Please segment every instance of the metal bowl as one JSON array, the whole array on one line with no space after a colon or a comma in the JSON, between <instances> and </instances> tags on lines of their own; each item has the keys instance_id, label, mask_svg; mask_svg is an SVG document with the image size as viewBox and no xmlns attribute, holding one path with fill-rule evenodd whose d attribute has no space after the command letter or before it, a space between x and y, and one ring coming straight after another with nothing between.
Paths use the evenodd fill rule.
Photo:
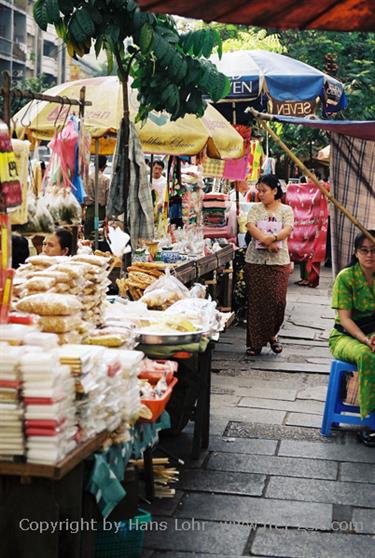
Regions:
<instances>
[{"instance_id":1,"label":"metal bowl","mask_svg":"<svg viewBox=\"0 0 375 558\"><path fill-rule=\"evenodd\" d=\"M150 345L175 345L195 343L200 341L203 331L190 332L162 333L159 334L155 333L150 333L142 331L142 328L135 331L137 335L141 344Z\"/></svg>"}]
</instances>

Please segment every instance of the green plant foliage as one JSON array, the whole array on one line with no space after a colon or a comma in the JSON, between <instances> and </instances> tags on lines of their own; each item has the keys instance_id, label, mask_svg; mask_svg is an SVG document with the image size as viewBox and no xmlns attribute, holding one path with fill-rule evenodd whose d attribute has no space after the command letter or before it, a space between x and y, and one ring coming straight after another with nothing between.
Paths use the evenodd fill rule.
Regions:
<instances>
[{"instance_id":1,"label":"green plant foliage","mask_svg":"<svg viewBox=\"0 0 375 558\"><path fill-rule=\"evenodd\" d=\"M37 0L34 9L34 17L38 25L45 30L49 22L55 25L58 35L66 43L68 52L73 57L82 56L87 53L93 43L97 57L104 48L107 56L107 69L111 74L115 62L120 81L127 81L129 74L133 77L132 87L137 88L140 105L138 120L144 120L151 110L165 110L171 114L172 119L176 119L188 113L203 114L206 104L206 99L218 100L227 94L230 86L229 81L224 75L219 73L214 65L207 60L216 49L221 52L221 34L214 28L200 29L180 35L173 18L167 15L156 15L141 11L134 0L82 0L75 2L68 0Z\"/></svg>"}]
</instances>

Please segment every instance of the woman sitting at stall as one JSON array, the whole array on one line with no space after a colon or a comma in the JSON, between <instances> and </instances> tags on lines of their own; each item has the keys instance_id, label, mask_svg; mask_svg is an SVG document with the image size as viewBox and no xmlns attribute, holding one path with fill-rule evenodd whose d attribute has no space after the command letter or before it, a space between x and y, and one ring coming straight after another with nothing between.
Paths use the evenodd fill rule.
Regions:
<instances>
[{"instance_id":1,"label":"woman sitting at stall","mask_svg":"<svg viewBox=\"0 0 375 558\"><path fill-rule=\"evenodd\" d=\"M358 369L360 414L362 418L375 411L375 282L374 278L375 270L375 245L362 233L356 237L354 245L355 249L352 259L348 267L344 268L337 276L334 284L332 298L332 307L337 310L335 325L329 339L329 347L335 359L356 363ZM375 432L364 431L359 433L360 440L367 445L375 446ZM370 230L370 234L375 237L375 230Z\"/></svg>"},{"instance_id":2,"label":"woman sitting at stall","mask_svg":"<svg viewBox=\"0 0 375 558\"><path fill-rule=\"evenodd\" d=\"M72 233L68 230L63 228L57 228L54 233L46 235L43 242L43 254L50 256L68 256L72 255L73 243L73 237Z\"/></svg>"},{"instance_id":3,"label":"woman sitting at stall","mask_svg":"<svg viewBox=\"0 0 375 558\"><path fill-rule=\"evenodd\" d=\"M248 214L247 227L252 239L248 246L245 258L245 275L247 286L247 355L252 356L261 353L262 347L269 343L273 352L278 353L282 352L282 346L277 340L277 335L284 319L287 288L290 269L290 261L287 240L293 229L294 218L292 209L288 206L281 203L283 192L277 176L273 175L265 175L260 177L257 188L260 202L253 205Z\"/></svg>"}]
</instances>

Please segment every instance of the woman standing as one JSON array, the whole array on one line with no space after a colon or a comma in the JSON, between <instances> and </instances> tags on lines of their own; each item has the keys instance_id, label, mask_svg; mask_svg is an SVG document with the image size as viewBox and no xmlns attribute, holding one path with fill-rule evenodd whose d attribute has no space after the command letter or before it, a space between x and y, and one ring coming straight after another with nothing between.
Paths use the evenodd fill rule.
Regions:
<instances>
[{"instance_id":1,"label":"woman standing","mask_svg":"<svg viewBox=\"0 0 375 558\"><path fill-rule=\"evenodd\" d=\"M375 245L362 233L355 238L355 251L349 266L341 271L337 276L334 284L332 298L332 307L337 311L334 329L332 330L329 340L329 347L335 359L356 363L359 377L359 399L361 418L365 417L370 413L375 412L375 260ZM367 445L375 446L375 432L364 431L359 433L360 440ZM375 230L370 230L370 234L375 237Z\"/></svg>"},{"instance_id":2,"label":"woman standing","mask_svg":"<svg viewBox=\"0 0 375 558\"><path fill-rule=\"evenodd\" d=\"M287 240L293 229L294 220L292 208L281 203L283 192L277 176L273 175L265 175L260 177L257 188L260 202L253 205L248 214L247 227L252 239L248 246L245 258L245 273L247 288L248 307L247 312L247 355L252 356L260 353L263 347L269 342L273 352L278 353L282 352L282 346L277 340L277 335L284 319L287 288L290 269L290 261Z\"/></svg>"}]
</instances>

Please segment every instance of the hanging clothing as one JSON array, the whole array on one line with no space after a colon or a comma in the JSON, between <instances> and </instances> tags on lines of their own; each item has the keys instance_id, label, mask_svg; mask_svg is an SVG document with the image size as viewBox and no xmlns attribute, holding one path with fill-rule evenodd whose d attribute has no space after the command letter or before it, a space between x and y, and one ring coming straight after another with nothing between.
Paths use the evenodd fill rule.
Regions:
<instances>
[{"instance_id":1,"label":"hanging clothing","mask_svg":"<svg viewBox=\"0 0 375 558\"><path fill-rule=\"evenodd\" d=\"M371 352L370 348L349 335L333 328L329 340L329 345L333 358L357 364L359 378L359 394L360 412L362 419L375 410L375 353ZM353 266L344 269L337 275L332 292L332 308L337 309L351 310L351 316L354 321L368 317L375 313L375 280L371 290L358 262ZM335 322L340 325L340 319L337 311ZM375 327L373 332L368 334L369 338L375 334Z\"/></svg>"},{"instance_id":2,"label":"hanging clothing","mask_svg":"<svg viewBox=\"0 0 375 558\"><path fill-rule=\"evenodd\" d=\"M124 119L121 124L114 164L114 172L111 185L107 209L107 216L110 218L126 213L127 215L127 225L131 240L132 245L135 247L139 239L152 239L154 236L154 224L152 196L147 174L147 168L139 139L134 124L130 121L129 130L129 156L130 178L128 186L128 193L126 201L126 189L124 197L124 183L126 186L126 163L123 148L125 141Z\"/></svg>"},{"instance_id":3,"label":"hanging clothing","mask_svg":"<svg viewBox=\"0 0 375 558\"><path fill-rule=\"evenodd\" d=\"M28 219L27 203L28 181L28 162L30 142L14 139L11 140L13 150L16 158L16 162L22 191L22 204L15 211L10 214L10 219L11 225L22 225L26 223Z\"/></svg>"}]
</instances>

